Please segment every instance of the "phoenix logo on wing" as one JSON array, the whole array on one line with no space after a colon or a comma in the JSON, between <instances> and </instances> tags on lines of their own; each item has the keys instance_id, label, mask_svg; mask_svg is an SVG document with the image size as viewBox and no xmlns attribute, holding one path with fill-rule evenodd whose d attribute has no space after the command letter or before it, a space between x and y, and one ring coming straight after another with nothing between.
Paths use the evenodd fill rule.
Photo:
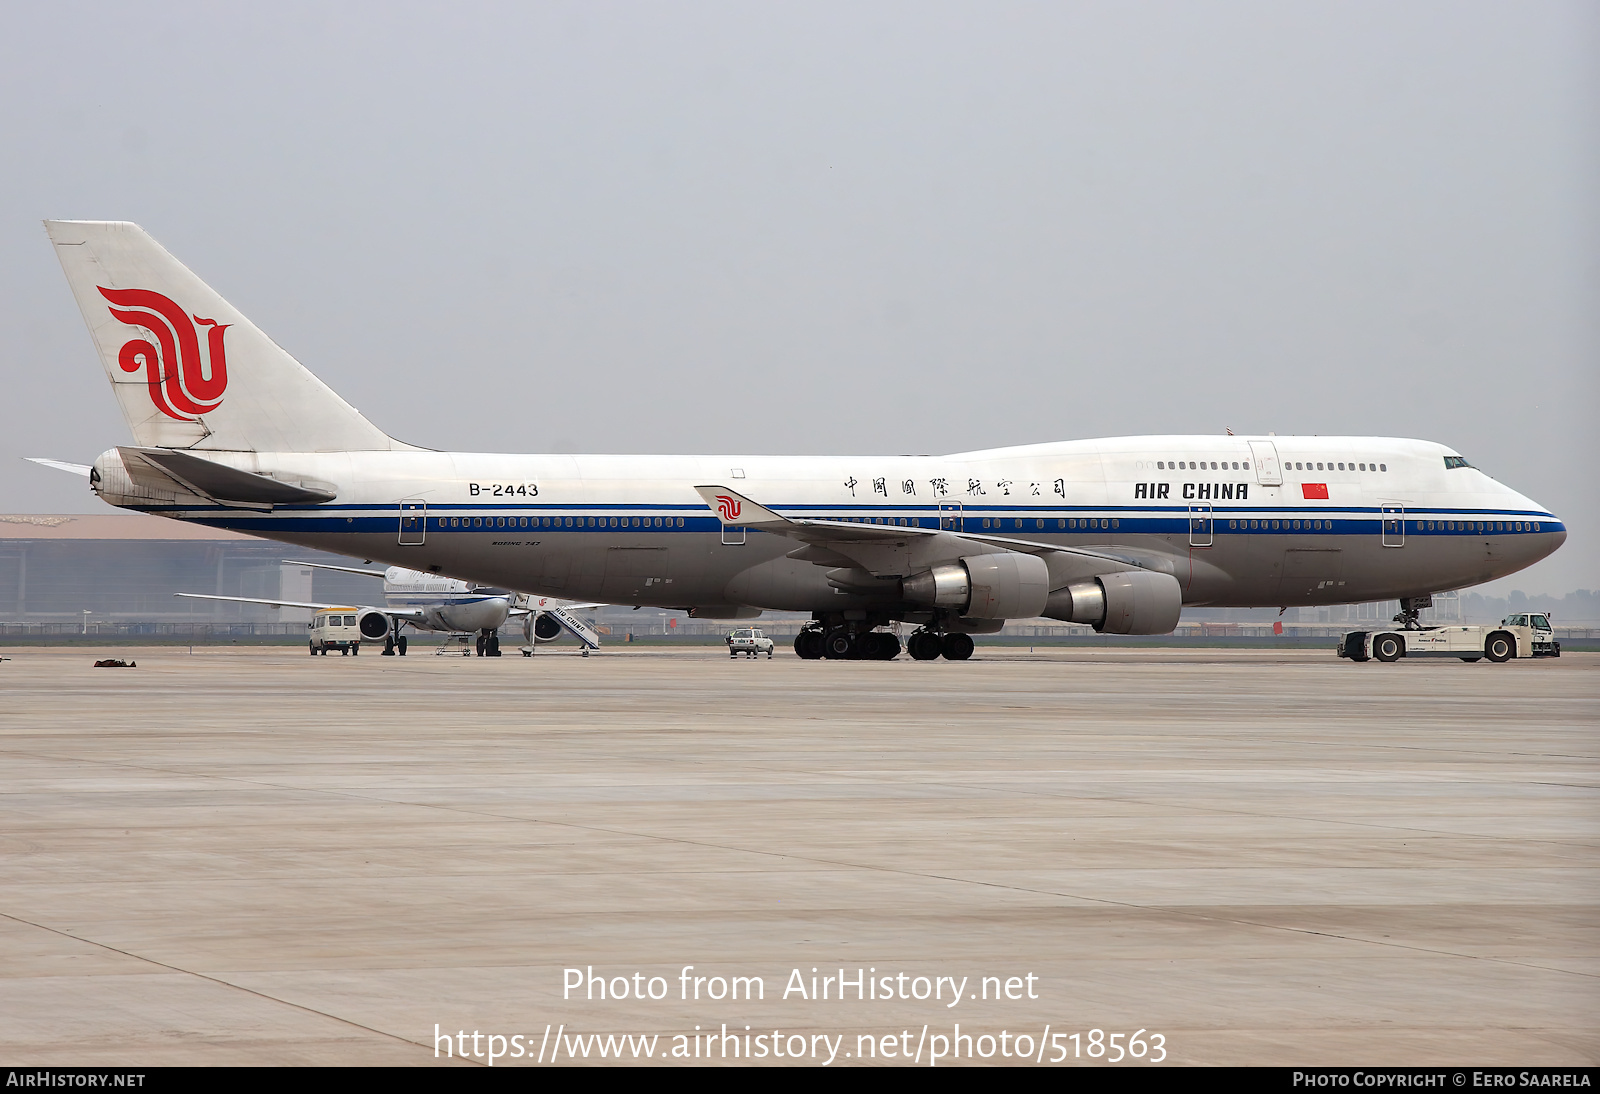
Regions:
<instances>
[{"instance_id":1,"label":"phoenix logo on wing","mask_svg":"<svg viewBox=\"0 0 1600 1094\"><path fill-rule=\"evenodd\" d=\"M738 499L725 495L716 495L718 512L724 521L731 521L738 518L742 509L741 503Z\"/></svg>"}]
</instances>

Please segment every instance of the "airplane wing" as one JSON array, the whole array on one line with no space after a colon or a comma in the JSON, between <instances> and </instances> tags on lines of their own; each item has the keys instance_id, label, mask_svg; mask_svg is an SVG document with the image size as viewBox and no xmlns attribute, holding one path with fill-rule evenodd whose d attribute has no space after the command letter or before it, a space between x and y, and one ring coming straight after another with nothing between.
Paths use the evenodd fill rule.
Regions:
<instances>
[{"instance_id":1,"label":"airplane wing","mask_svg":"<svg viewBox=\"0 0 1600 1094\"><path fill-rule=\"evenodd\" d=\"M261 598L254 598L209 594L180 593L172 594L181 598L260 604L278 608L294 608L314 610L347 608L358 611L367 610L379 611L388 616L423 626L427 626L421 613L396 610L372 605L354 605L347 602L339 603L295 602Z\"/></svg>"},{"instance_id":2,"label":"airplane wing","mask_svg":"<svg viewBox=\"0 0 1600 1094\"><path fill-rule=\"evenodd\" d=\"M940 530L823 519L786 517L722 485L694 487L726 526L738 526L786 536L805 544L789 556L819 565L861 567L876 575L906 573L939 553L942 538L953 556L973 552L962 548L969 544L1041 556L1048 568L1053 587L1096 575L1140 569L1171 573L1176 569L1176 560L1157 551L1113 547L1094 549L1065 546L1014 537L964 531Z\"/></svg>"},{"instance_id":3,"label":"airplane wing","mask_svg":"<svg viewBox=\"0 0 1600 1094\"><path fill-rule=\"evenodd\" d=\"M283 563L311 568L350 573L365 576L369 576L381 578L385 577L385 571L371 570L358 567L351 567L283 559Z\"/></svg>"}]
</instances>

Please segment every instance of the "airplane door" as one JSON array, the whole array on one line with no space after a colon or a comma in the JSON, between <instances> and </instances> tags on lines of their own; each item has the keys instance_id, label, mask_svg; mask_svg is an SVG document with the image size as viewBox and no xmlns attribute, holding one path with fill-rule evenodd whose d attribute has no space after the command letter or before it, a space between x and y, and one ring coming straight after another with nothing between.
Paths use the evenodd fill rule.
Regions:
<instances>
[{"instance_id":1,"label":"airplane door","mask_svg":"<svg viewBox=\"0 0 1600 1094\"><path fill-rule=\"evenodd\" d=\"M1282 484L1281 467L1274 443L1270 441L1249 441L1249 445L1255 463L1258 483L1265 486L1277 486Z\"/></svg>"},{"instance_id":2,"label":"airplane door","mask_svg":"<svg viewBox=\"0 0 1600 1094\"><path fill-rule=\"evenodd\" d=\"M421 545L425 543L426 520L426 501L421 499L409 499L400 501L398 544L403 545Z\"/></svg>"},{"instance_id":3,"label":"airplane door","mask_svg":"<svg viewBox=\"0 0 1600 1094\"><path fill-rule=\"evenodd\" d=\"M940 530L959 532L964 531L963 516L963 504L959 502L941 502L939 508Z\"/></svg>"},{"instance_id":4,"label":"airplane door","mask_svg":"<svg viewBox=\"0 0 1600 1094\"><path fill-rule=\"evenodd\" d=\"M1213 545L1213 507L1209 505L1194 505L1190 507L1189 528L1189 546L1194 547L1209 547Z\"/></svg>"},{"instance_id":5,"label":"airplane door","mask_svg":"<svg viewBox=\"0 0 1600 1094\"><path fill-rule=\"evenodd\" d=\"M1405 540L1404 507L1399 505L1382 505L1382 544L1386 547L1403 547Z\"/></svg>"}]
</instances>

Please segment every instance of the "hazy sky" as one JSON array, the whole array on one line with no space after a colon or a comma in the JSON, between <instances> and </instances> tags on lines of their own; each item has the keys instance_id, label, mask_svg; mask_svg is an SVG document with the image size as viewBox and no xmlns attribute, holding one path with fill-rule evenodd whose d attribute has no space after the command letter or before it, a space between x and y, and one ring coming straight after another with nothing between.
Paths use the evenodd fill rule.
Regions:
<instances>
[{"instance_id":1,"label":"hazy sky","mask_svg":"<svg viewBox=\"0 0 1600 1094\"><path fill-rule=\"evenodd\" d=\"M47 217L135 220L390 434L436 448L512 451L929 452L1102 435L1234 431L1417 436L1444 442L1565 518L1573 536L1553 558L1492 588L1548 592L1600 586L1600 442L1600 8L1592 3L969 3L335 4L10 4L0 52L0 309L7 345L0 450L0 512L103 511L79 481L17 460L33 454L84 462L129 437L39 221Z\"/></svg>"}]
</instances>

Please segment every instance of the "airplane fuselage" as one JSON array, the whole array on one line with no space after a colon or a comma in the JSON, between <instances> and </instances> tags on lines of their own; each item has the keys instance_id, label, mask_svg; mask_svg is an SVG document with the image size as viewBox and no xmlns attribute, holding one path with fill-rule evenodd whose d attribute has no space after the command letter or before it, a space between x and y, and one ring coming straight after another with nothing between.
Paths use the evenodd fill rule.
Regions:
<instances>
[{"instance_id":1,"label":"airplane fuselage","mask_svg":"<svg viewBox=\"0 0 1600 1094\"><path fill-rule=\"evenodd\" d=\"M1408 597L1481 583L1522 569L1558 548L1567 530L1547 509L1471 467L1450 449L1431 442L1388 438L1167 436L1071 441L941 456L782 457L744 456L510 455L408 451L318 453L205 451L205 458L247 470L332 484L335 501L248 509L153 497L103 474L96 488L112 504L471 581L551 596L660 607L739 607L835 613L884 603L887 594L829 584L827 566L792 556L799 544L785 536L727 527L692 487L721 482L787 516L991 535L1116 554L1178 578L1187 605L1278 606L1343 603Z\"/></svg>"}]
</instances>

